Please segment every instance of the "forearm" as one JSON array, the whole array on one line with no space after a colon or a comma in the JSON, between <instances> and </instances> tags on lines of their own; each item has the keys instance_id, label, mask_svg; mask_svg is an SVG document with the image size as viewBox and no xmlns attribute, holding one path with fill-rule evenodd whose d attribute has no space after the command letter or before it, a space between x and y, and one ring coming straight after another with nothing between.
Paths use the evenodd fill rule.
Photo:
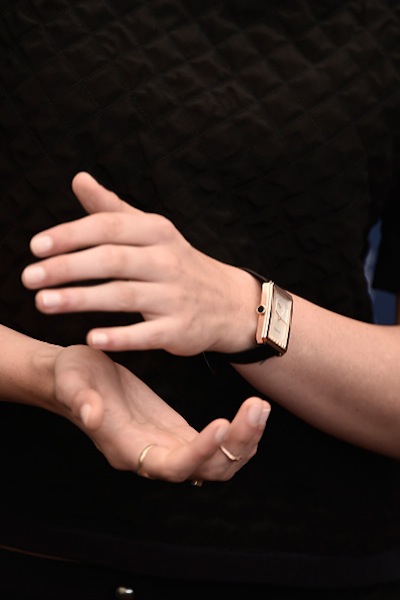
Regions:
<instances>
[{"instance_id":1,"label":"forearm","mask_svg":"<svg viewBox=\"0 0 400 600\"><path fill-rule=\"evenodd\" d=\"M237 370L258 389L272 398L293 413L323 431L369 449L400 458L400 331L398 327L378 326L355 321L330 312L299 298L295 297L291 337L288 351L284 356L270 359L261 364L247 365L236 365Z\"/></svg>"},{"instance_id":2,"label":"forearm","mask_svg":"<svg viewBox=\"0 0 400 600\"><path fill-rule=\"evenodd\" d=\"M0 326L0 337L2 348L2 358L0 362L0 400L32 405L54 412L60 412L54 400L54 362L60 348L56 346L39 341L19 333L4 326Z\"/></svg>"},{"instance_id":3,"label":"forearm","mask_svg":"<svg viewBox=\"0 0 400 600\"><path fill-rule=\"evenodd\" d=\"M131 326L94 329L88 333L88 344L103 351L163 349L176 355L189 356L203 351L238 353L254 345L260 292L260 283L249 273L214 260L192 247L165 217L141 212L129 206L84 173L74 179L74 189L83 206L92 214L80 220L62 224L34 237L31 244L33 252L43 260L23 271L23 282L28 288L39 290L35 300L39 310L50 314L94 310L121 310L142 315L143 320ZM400 354L400 329L381 327L349 320L295 297L294 318L289 349L284 357L270 359L261 364L237 367L238 371L256 387L297 415L324 431L368 448L400 457L400 401L397 397L400 384L398 361ZM104 279L103 285L69 287L69 283L89 279Z\"/></svg>"}]
</instances>

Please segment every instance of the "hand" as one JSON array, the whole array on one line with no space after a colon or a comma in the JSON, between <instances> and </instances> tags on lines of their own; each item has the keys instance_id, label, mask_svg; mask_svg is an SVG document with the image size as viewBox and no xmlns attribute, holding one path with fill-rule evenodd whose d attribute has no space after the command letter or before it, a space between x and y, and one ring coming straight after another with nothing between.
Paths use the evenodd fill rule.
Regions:
<instances>
[{"instance_id":1,"label":"hand","mask_svg":"<svg viewBox=\"0 0 400 600\"><path fill-rule=\"evenodd\" d=\"M194 429L175 411L127 369L117 364L101 352L85 346L72 346L61 351L57 356L55 364L55 392L57 400L61 404L60 413L67 417L87 434L113 467L123 470L137 471L140 453L148 446L152 445L145 457L142 467L142 475L179 483L188 479L215 480L228 480L255 455L271 407L257 397L246 400L231 423L224 419L215 420L199 433ZM230 460L220 449L221 444L241 460Z\"/></svg>"},{"instance_id":2,"label":"hand","mask_svg":"<svg viewBox=\"0 0 400 600\"><path fill-rule=\"evenodd\" d=\"M140 313L145 321L122 327L95 329L88 333L87 341L90 346L105 350L125 350L164 349L176 355L193 355L206 350L225 352L236 352L253 345L256 327L256 307L259 301L260 290L259 283L245 271L217 261L193 248L167 219L159 215L145 213L132 207L101 186L89 174L81 173L73 181L74 192L90 216L54 227L34 237L31 243L32 252L40 258L51 257L25 269L22 279L26 287L33 289L44 288L36 296L36 305L44 313L58 313L84 311L116 311ZM52 286L91 279L106 279L101 285L47 289Z\"/></svg>"}]
</instances>

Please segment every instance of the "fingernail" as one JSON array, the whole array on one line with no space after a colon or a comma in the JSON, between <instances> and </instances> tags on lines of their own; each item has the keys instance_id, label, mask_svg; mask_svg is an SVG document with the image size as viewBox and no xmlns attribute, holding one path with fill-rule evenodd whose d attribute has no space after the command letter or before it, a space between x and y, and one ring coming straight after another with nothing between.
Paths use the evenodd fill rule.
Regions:
<instances>
[{"instance_id":1,"label":"fingernail","mask_svg":"<svg viewBox=\"0 0 400 600\"><path fill-rule=\"evenodd\" d=\"M264 428L269 417L271 410L271 408L269 407L264 407L261 412L260 418L259 421L259 426Z\"/></svg>"},{"instance_id":2,"label":"fingernail","mask_svg":"<svg viewBox=\"0 0 400 600\"><path fill-rule=\"evenodd\" d=\"M57 306L61 304L62 298L61 294L59 292L51 291L45 291L40 294L40 300L44 307L48 308L52 308Z\"/></svg>"},{"instance_id":3,"label":"fingernail","mask_svg":"<svg viewBox=\"0 0 400 600\"><path fill-rule=\"evenodd\" d=\"M24 276L25 282L31 285L37 284L44 280L46 273L44 268L40 266L34 265L35 266L30 266L26 268L24 272Z\"/></svg>"},{"instance_id":4,"label":"fingernail","mask_svg":"<svg viewBox=\"0 0 400 600\"><path fill-rule=\"evenodd\" d=\"M31 240L31 249L34 254L40 255L49 251L53 246L53 240L50 236L44 235L43 236L35 237Z\"/></svg>"},{"instance_id":5,"label":"fingernail","mask_svg":"<svg viewBox=\"0 0 400 600\"><path fill-rule=\"evenodd\" d=\"M99 332L95 332L90 335L90 341L91 345L96 346L103 346L108 343L109 339L107 335L105 333Z\"/></svg>"},{"instance_id":6,"label":"fingernail","mask_svg":"<svg viewBox=\"0 0 400 600\"><path fill-rule=\"evenodd\" d=\"M248 422L251 426L258 427L264 427L270 413L270 409L264 406L263 404L258 403L253 405L249 408L247 418L248 418Z\"/></svg>"},{"instance_id":7,"label":"fingernail","mask_svg":"<svg viewBox=\"0 0 400 600\"><path fill-rule=\"evenodd\" d=\"M82 421L85 426L88 426L90 414L91 412L91 406L88 404L83 404L80 410L80 416Z\"/></svg>"}]
</instances>

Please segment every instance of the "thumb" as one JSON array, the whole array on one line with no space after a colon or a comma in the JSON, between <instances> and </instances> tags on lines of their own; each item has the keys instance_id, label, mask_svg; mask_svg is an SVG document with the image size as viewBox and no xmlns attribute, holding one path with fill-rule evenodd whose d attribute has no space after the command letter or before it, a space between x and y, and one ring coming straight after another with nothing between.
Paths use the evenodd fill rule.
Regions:
<instances>
[{"instance_id":1,"label":"thumb","mask_svg":"<svg viewBox=\"0 0 400 600\"><path fill-rule=\"evenodd\" d=\"M88 173L84 172L80 172L73 178L72 187L74 193L83 207L89 214L101 212L120 212L139 213L143 212L134 208L122 200L115 194L101 185Z\"/></svg>"},{"instance_id":2,"label":"thumb","mask_svg":"<svg viewBox=\"0 0 400 600\"><path fill-rule=\"evenodd\" d=\"M85 428L92 431L100 428L103 422L104 414L104 410L103 401L100 395L94 389L85 389L77 393L73 402L74 405L73 412L78 414L80 420L83 424Z\"/></svg>"}]
</instances>

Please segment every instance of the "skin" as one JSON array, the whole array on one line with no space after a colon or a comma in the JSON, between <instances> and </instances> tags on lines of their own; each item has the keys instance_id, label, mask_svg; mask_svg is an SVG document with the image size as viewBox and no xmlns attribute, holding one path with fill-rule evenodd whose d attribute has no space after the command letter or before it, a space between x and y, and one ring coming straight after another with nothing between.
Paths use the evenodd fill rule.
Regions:
<instances>
[{"instance_id":1,"label":"skin","mask_svg":"<svg viewBox=\"0 0 400 600\"><path fill-rule=\"evenodd\" d=\"M253 346L257 319L255 310L260 298L260 284L247 272L214 260L192 247L168 220L158 215L148 214L131 207L100 185L86 173L80 173L73 180L73 190L89 215L79 220L57 226L34 237L31 244L32 253L42 260L23 271L23 282L29 289L37 289L36 302L38 309L49 314L90 310L122 311L142 314L144 322L125 327L91 330L86 338L90 346L104 350L149 349L162 348L174 354L191 355L207 350L222 352L236 352ZM289 350L283 357L276 357L259 364L235 366L241 375L262 392L271 397L296 415L329 434L374 451L400 459L400 370L398 366L400 351L400 335L398 326L381 326L362 323L333 313L294 296L294 311ZM106 279L107 283L89 287L68 287L67 283L78 282L89 278Z\"/></svg>"},{"instance_id":2,"label":"skin","mask_svg":"<svg viewBox=\"0 0 400 600\"><path fill-rule=\"evenodd\" d=\"M73 190L90 216L71 223L58 226L34 238L31 243L31 250L38 257L55 256L25 270L22 276L23 284L32 289L47 286L36 295L37 308L49 314L90 310L133 312L142 314L146 321L131 326L92 330L88 335L88 345L106 350L117 350L161 348L178 355L194 355L206 349L224 352L244 349L252 343L256 324L256 315L253 309L255 300L259 295L259 286L252 276L241 270L219 262L194 249L168 220L159 215L145 213L133 208L99 185L87 174L80 174L73 180ZM50 286L96 278L111 278L112 282L97 286L49 290ZM231 315L235 315L236 328L230 327Z\"/></svg>"},{"instance_id":3,"label":"skin","mask_svg":"<svg viewBox=\"0 0 400 600\"><path fill-rule=\"evenodd\" d=\"M102 352L83 345L64 348L37 341L0 325L0 333L3 344L2 362L0 368L0 395L3 401L32 405L66 418L83 431L103 454L114 468L136 472L139 456L145 446L155 444L146 456L144 476L178 482L189 479L228 480L255 454L269 414L269 405L257 398L251 398L244 402L231 424L226 419L216 419L199 433L147 386L129 371L109 358ZM218 448L221 443L228 446L233 453L241 455L241 461L229 461Z\"/></svg>"}]
</instances>

